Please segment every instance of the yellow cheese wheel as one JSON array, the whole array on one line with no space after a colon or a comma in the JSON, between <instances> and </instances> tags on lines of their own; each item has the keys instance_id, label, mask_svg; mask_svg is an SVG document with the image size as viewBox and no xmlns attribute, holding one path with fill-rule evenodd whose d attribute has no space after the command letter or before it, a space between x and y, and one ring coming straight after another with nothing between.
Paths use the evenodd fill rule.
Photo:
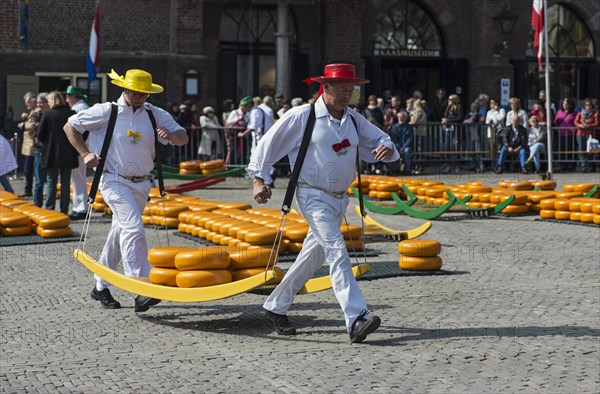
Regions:
<instances>
[{"instance_id":1,"label":"yellow cheese wheel","mask_svg":"<svg viewBox=\"0 0 600 394\"><path fill-rule=\"evenodd\" d=\"M187 223L181 222L178 225L178 231L181 233L187 233L187 230L189 225Z\"/></svg>"},{"instance_id":2,"label":"yellow cheese wheel","mask_svg":"<svg viewBox=\"0 0 600 394\"><path fill-rule=\"evenodd\" d=\"M199 168L202 169L208 169L221 168L225 166L225 161L223 160L209 160L211 161L207 161L201 162L199 164Z\"/></svg>"},{"instance_id":3,"label":"yellow cheese wheel","mask_svg":"<svg viewBox=\"0 0 600 394\"><path fill-rule=\"evenodd\" d=\"M310 228L307 224L297 223L299 224L286 224L285 230L283 235L288 239L292 241L299 242L303 241L305 239Z\"/></svg>"},{"instance_id":4,"label":"yellow cheese wheel","mask_svg":"<svg viewBox=\"0 0 600 394\"><path fill-rule=\"evenodd\" d=\"M580 215L580 222L585 223L593 223L594 219L594 214L592 213L585 213L581 212Z\"/></svg>"},{"instance_id":5,"label":"yellow cheese wheel","mask_svg":"<svg viewBox=\"0 0 600 394\"><path fill-rule=\"evenodd\" d=\"M520 214L524 213L529 212L529 206L527 205L516 205L510 204L500 211L505 214Z\"/></svg>"},{"instance_id":6,"label":"yellow cheese wheel","mask_svg":"<svg viewBox=\"0 0 600 394\"><path fill-rule=\"evenodd\" d=\"M290 242L290 243L288 246L287 251L289 251L291 253L295 254L299 253L302 248L303 242Z\"/></svg>"},{"instance_id":7,"label":"yellow cheese wheel","mask_svg":"<svg viewBox=\"0 0 600 394\"><path fill-rule=\"evenodd\" d=\"M399 253L405 256L416 256L420 257L435 256L439 255L441 251L441 243L435 240L423 239L414 239L412 240L405 240L398 243L398 249Z\"/></svg>"},{"instance_id":8,"label":"yellow cheese wheel","mask_svg":"<svg viewBox=\"0 0 600 394\"><path fill-rule=\"evenodd\" d=\"M570 209L570 201L567 199L556 199L554 203L554 209L558 211L569 211Z\"/></svg>"},{"instance_id":9,"label":"yellow cheese wheel","mask_svg":"<svg viewBox=\"0 0 600 394\"><path fill-rule=\"evenodd\" d=\"M344 240L347 250L352 252L353 251L360 251L364 250L365 246L364 241L363 239L355 239L351 240Z\"/></svg>"},{"instance_id":10,"label":"yellow cheese wheel","mask_svg":"<svg viewBox=\"0 0 600 394\"><path fill-rule=\"evenodd\" d=\"M391 200L392 198L392 192L381 191L377 191L376 194L376 198L382 200Z\"/></svg>"},{"instance_id":11,"label":"yellow cheese wheel","mask_svg":"<svg viewBox=\"0 0 600 394\"><path fill-rule=\"evenodd\" d=\"M576 184L573 189L574 192L580 192L585 193L589 191L595 186L598 184L592 183L586 183L584 184Z\"/></svg>"},{"instance_id":12,"label":"yellow cheese wheel","mask_svg":"<svg viewBox=\"0 0 600 394\"><path fill-rule=\"evenodd\" d=\"M343 223L340 228L341 231L344 237L344 239L358 239L362 237L363 235L363 226L351 225L345 226L347 225Z\"/></svg>"},{"instance_id":13,"label":"yellow cheese wheel","mask_svg":"<svg viewBox=\"0 0 600 394\"><path fill-rule=\"evenodd\" d=\"M541 218L546 219L554 219L555 217L555 211L553 210L549 210L543 209L539 211Z\"/></svg>"},{"instance_id":14,"label":"yellow cheese wheel","mask_svg":"<svg viewBox=\"0 0 600 394\"><path fill-rule=\"evenodd\" d=\"M27 226L31 224L31 220L29 216L25 214L18 212L10 211L12 212L7 212L3 211L0 216L0 225L7 227L18 227Z\"/></svg>"},{"instance_id":15,"label":"yellow cheese wheel","mask_svg":"<svg viewBox=\"0 0 600 394\"><path fill-rule=\"evenodd\" d=\"M583 213L593 213L593 208L594 204L597 204L597 202L581 202L580 207L580 211Z\"/></svg>"},{"instance_id":16,"label":"yellow cheese wheel","mask_svg":"<svg viewBox=\"0 0 600 394\"><path fill-rule=\"evenodd\" d=\"M229 209L227 210L235 209L244 211L252 208L252 205L247 203L233 202L222 202L217 205L221 209Z\"/></svg>"},{"instance_id":17,"label":"yellow cheese wheel","mask_svg":"<svg viewBox=\"0 0 600 394\"><path fill-rule=\"evenodd\" d=\"M540 201L540 205L542 209L549 210L555 210L554 203L560 199L554 198L546 198L548 199L543 199Z\"/></svg>"},{"instance_id":18,"label":"yellow cheese wheel","mask_svg":"<svg viewBox=\"0 0 600 394\"><path fill-rule=\"evenodd\" d=\"M548 180L544 181L531 181L532 185L537 187L541 190L552 190L556 189L557 185L556 181L554 180Z\"/></svg>"},{"instance_id":19,"label":"yellow cheese wheel","mask_svg":"<svg viewBox=\"0 0 600 394\"><path fill-rule=\"evenodd\" d=\"M506 188L514 190L531 190L533 189L533 185L528 181L518 181L516 182L509 182L506 186Z\"/></svg>"},{"instance_id":20,"label":"yellow cheese wheel","mask_svg":"<svg viewBox=\"0 0 600 394\"><path fill-rule=\"evenodd\" d=\"M399 260L399 264L400 268L405 270L420 271L432 271L439 270L442 266L443 262L440 256L422 257L410 256L406 256L402 255Z\"/></svg>"},{"instance_id":21,"label":"yellow cheese wheel","mask_svg":"<svg viewBox=\"0 0 600 394\"><path fill-rule=\"evenodd\" d=\"M198 161L184 161L179 163L179 167L180 169L189 170L198 170L200 169L199 164L200 166L200 162Z\"/></svg>"},{"instance_id":22,"label":"yellow cheese wheel","mask_svg":"<svg viewBox=\"0 0 600 394\"><path fill-rule=\"evenodd\" d=\"M217 167L219 168L205 169L201 169L201 174L207 175L218 174L218 173L226 171L226 168L224 167Z\"/></svg>"},{"instance_id":23,"label":"yellow cheese wheel","mask_svg":"<svg viewBox=\"0 0 600 394\"><path fill-rule=\"evenodd\" d=\"M66 215L62 213L56 213L50 214L40 218L37 222L38 225L46 229L62 228L70 225L71 219Z\"/></svg>"},{"instance_id":24,"label":"yellow cheese wheel","mask_svg":"<svg viewBox=\"0 0 600 394\"><path fill-rule=\"evenodd\" d=\"M263 267L267 265L273 265L273 261L269 261L269 258L274 259L276 264L278 257L271 249L259 247L250 247L248 248L235 248L238 250L229 251L231 268L235 270L239 269L248 268Z\"/></svg>"},{"instance_id":25,"label":"yellow cheese wheel","mask_svg":"<svg viewBox=\"0 0 600 394\"><path fill-rule=\"evenodd\" d=\"M478 201L484 203L490 203L490 199L492 194L492 192L481 192L483 193L478 193ZM438 204L441 205L443 204Z\"/></svg>"},{"instance_id":26,"label":"yellow cheese wheel","mask_svg":"<svg viewBox=\"0 0 600 394\"><path fill-rule=\"evenodd\" d=\"M173 228L178 228L179 222L179 220L175 217L171 217L153 216L153 223L162 227Z\"/></svg>"},{"instance_id":27,"label":"yellow cheese wheel","mask_svg":"<svg viewBox=\"0 0 600 394\"><path fill-rule=\"evenodd\" d=\"M248 268L246 269L240 269L233 271L232 276L232 281L236 281L248 278L256 275L265 274L265 268ZM275 284L281 282L284 275L284 271L278 267L273 267L273 270L277 272L276 279L269 284Z\"/></svg>"},{"instance_id":28,"label":"yellow cheese wheel","mask_svg":"<svg viewBox=\"0 0 600 394\"><path fill-rule=\"evenodd\" d=\"M401 188L399 184L398 183L388 182L382 182L377 184L376 190L382 192L398 192Z\"/></svg>"},{"instance_id":29,"label":"yellow cheese wheel","mask_svg":"<svg viewBox=\"0 0 600 394\"><path fill-rule=\"evenodd\" d=\"M152 248L148 251L148 260L150 264L156 267L171 268L175 268L175 258L177 254L181 252L192 251L198 250L198 249L189 247L171 246L160 246Z\"/></svg>"},{"instance_id":30,"label":"yellow cheese wheel","mask_svg":"<svg viewBox=\"0 0 600 394\"><path fill-rule=\"evenodd\" d=\"M67 237L72 235L72 230L69 226L58 228L44 228L39 225L36 229L37 234L45 238L54 238Z\"/></svg>"},{"instance_id":31,"label":"yellow cheese wheel","mask_svg":"<svg viewBox=\"0 0 600 394\"><path fill-rule=\"evenodd\" d=\"M592 212L596 214L600 214L600 204L596 204L598 203L594 204L593 204L592 208Z\"/></svg>"},{"instance_id":32,"label":"yellow cheese wheel","mask_svg":"<svg viewBox=\"0 0 600 394\"><path fill-rule=\"evenodd\" d=\"M467 187L467 191L470 193L488 193L492 192L492 188L493 187L479 184L469 184Z\"/></svg>"},{"instance_id":33,"label":"yellow cheese wheel","mask_svg":"<svg viewBox=\"0 0 600 394\"><path fill-rule=\"evenodd\" d=\"M277 229L269 228L264 228L264 227L259 230L252 230L246 233L244 237L244 241L251 244L260 245L272 243L275 241L278 231Z\"/></svg>"},{"instance_id":34,"label":"yellow cheese wheel","mask_svg":"<svg viewBox=\"0 0 600 394\"><path fill-rule=\"evenodd\" d=\"M377 193L379 193L375 190L370 190L368 193L369 198L376 199L377 197ZM364 191L363 189L363 194L367 194Z\"/></svg>"},{"instance_id":35,"label":"yellow cheese wheel","mask_svg":"<svg viewBox=\"0 0 600 394\"><path fill-rule=\"evenodd\" d=\"M155 284L167 286L171 286L175 287L177 286L176 277L180 271L176 269L156 267L152 267L150 271L149 276L150 282Z\"/></svg>"},{"instance_id":36,"label":"yellow cheese wheel","mask_svg":"<svg viewBox=\"0 0 600 394\"><path fill-rule=\"evenodd\" d=\"M552 198L557 194L555 192L543 191L535 191L528 194L529 198L530 201L534 203L540 203L541 201L542 200Z\"/></svg>"},{"instance_id":37,"label":"yellow cheese wheel","mask_svg":"<svg viewBox=\"0 0 600 394\"><path fill-rule=\"evenodd\" d=\"M27 226L7 227L3 227L5 226L0 227L0 231L3 236L22 236L31 234L32 230L32 225L25 225Z\"/></svg>"},{"instance_id":38,"label":"yellow cheese wheel","mask_svg":"<svg viewBox=\"0 0 600 394\"><path fill-rule=\"evenodd\" d=\"M600 214L598 214L594 213L593 222L595 224L599 224L600 226Z\"/></svg>"},{"instance_id":39,"label":"yellow cheese wheel","mask_svg":"<svg viewBox=\"0 0 600 394\"><path fill-rule=\"evenodd\" d=\"M573 212L581 212L581 203L580 201L576 201L570 200L569 204L568 205L568 209L566 210L569 210Z\"/></svg>"},{"instance_id":40,"label":"yellow cheese wheel","mask_svg":"<svg viewBox=\"0 0 600 394\"><path fill-rule=\"evenodd\" d=\"M109 207L104 203L99 203L95 202L91 204L93 210L101 212L104 212L105 208Z\"/></svg>"},{"instance_id":41,"label":"yellow cheese wheel","mask_svg":"<svg viewBox=\"0 0 600 394\"><path fill-rule=\"evenodd\" d=\"M189 210L188 206L183 204L175 203L165 203L164 205L159 203L160 204L153 204L150 208L152 214L159 217L163 217L165 216L171 218L177 218L180 213Z\"/></svg>"},{"instance_id":42,"label":"yellow cheese wheel","mask_svg":"<svg viewBox=\"0 0 600 394\"><path fill-rule=\"evenodd\" d=\"M214 269L212 270L195 270L181 271L176 275L176 282L177 286L184 288L202 287L213 286L232 282L232 275L230 271L225 269Z\"/></svg>"},{"instance_id":43,"label":"yellow cheese wheel","mask_svg":"<svg viewBox=\"0 0 600 394\"><path fill-rule=\"evenodd\" d=\"M529 211L532 212L536 212L536 213L541 211L541 207L540 204L532 204L530 205L529 206Z\"/></svg>"},{"instance_id":44,"label":"yellow cheese wheel","mask_svg":"<svg viewBox=\"0 0 600 394\"><path fill-rule=\"evenodd\" d=\"M560 220L570 220L570 211L566 211L556 210L555 213L555 219Z\"/></svg>"},{"instance_id":45,"label":"yellow cheese wheel","mask_svg":"<svg viewBox=\"0 0 600 394\"><path fill-rule=\"evenodd\" d=\"M563 199L570 199L578 197L580 197L584 194L580 192L568 192L564 191L566 192L559 192L556 194L556 198Z\"/></svg>"},{"instance_id":46,"label":"yellow cheese wheel","mask_svg":"<svg viewBox=\"0 0 600 394\"><path fill-rule=\"evenodd\" d=\"M574 221L580 221L581 213L582 212L575 211L571 211L569 216L569 220Z\"/></svg>"},{"instance_id":47,"label":"yellow cheese wheel","mask_svg":"<svg viewBox=\"0 0 600 394\"><path fill-rule=\"evenodd\" d=\"M185 251L178 253L175 257L175 264L176 268L183 271L190 270L215 270L228 268L230 263L229 254L223 247L215 246L209 246L191 251Z\"/></svg>"}]
</instances>

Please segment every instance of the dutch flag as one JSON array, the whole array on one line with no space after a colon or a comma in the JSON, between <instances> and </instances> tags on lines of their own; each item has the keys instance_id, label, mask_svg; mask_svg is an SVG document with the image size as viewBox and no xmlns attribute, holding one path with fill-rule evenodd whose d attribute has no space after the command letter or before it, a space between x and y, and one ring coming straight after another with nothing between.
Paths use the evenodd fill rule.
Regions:
<instances>
[{"instance_id":1,"label":"dutch flag","mask_svg":"<svg viewBox=\"0 0 600 394\"><path fill-rule=\"evenodd\" d=\"M98 46L99 30L99 9L98 4L96 6L95 15L91 31L88 54L87 55L87 65L88 81L91 82L97 79L97 75L96 75L99 62L99 50Z\"/></svg>"}]
</instances>

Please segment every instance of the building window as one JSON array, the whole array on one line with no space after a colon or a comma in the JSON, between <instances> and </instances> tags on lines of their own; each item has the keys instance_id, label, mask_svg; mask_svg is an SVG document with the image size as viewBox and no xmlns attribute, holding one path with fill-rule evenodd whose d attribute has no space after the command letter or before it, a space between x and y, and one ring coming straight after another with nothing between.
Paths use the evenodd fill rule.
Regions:
<instances>
[{"instance_id":1,"label":"building window","mask_svg":"<svg viewBox=\"0 0 600 394\"><path fill-rule=\"evenodd\" d=\"M437 57L441 57L443 48L443 40L439 29L432 16L420 6L412 1L404 0L396 3L385 13L380 13L377 18L377 29L373 46L373 56L379 56Z\"/></svg>"},{"instance_id":2,"label":"building window","mask_svg":"<svg viewBox=\"0 0 600 394\"><path fill-rule=\"evenodd\" d=\"M275 34L277 30L277 10L275 6L259 5L248 2L246 6L240 7L240 1L234 1L227 4L221 18L220 29L220 46L222 52L235 53L235 92L234 96L241 97L248 95L274 95L276 82L276 63ZM290 37L290 47L296 43L296 30L293 16L289 16L290 25L289 29L292 33Z\"/></svg>"},{"instance_id":3,"label":"building window","mask_svg":"<svg viewBox=\"0 0 600 394\"><path fill-rule=\"evenodd\" d=\"M588 95L595 93L586 82L590 71L590 64L595 63L594 45L591 33L585 22L571 9L561 4L556 4L548 7L548 41L550 61L550 70L551 100L556 103L563 97L571 97L581 100ZM534 34L532 29L526 52L528 59L528 85L529 105L537 98L537 91L544 89L545 84L544 75L544 69L538 65L532 49Z\"/></svg>"}]
</instances>

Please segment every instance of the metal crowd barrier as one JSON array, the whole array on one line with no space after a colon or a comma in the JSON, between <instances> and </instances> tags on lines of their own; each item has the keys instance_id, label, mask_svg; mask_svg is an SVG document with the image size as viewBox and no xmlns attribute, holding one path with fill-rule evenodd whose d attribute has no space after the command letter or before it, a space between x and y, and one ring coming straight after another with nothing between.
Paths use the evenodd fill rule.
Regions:
<instances>
[{"instance_id":1,"label":"metal crowd barrier","mask_svg":"<svg viewBox=\"0 0 600 394\"><path fill-rule=\"evenodd\" d=\"M440 166L446 164L472 170L490 170L495 168L500 147L498 137L499 131L485 124L460 124L446 125L431 122L415 126L415 137L412 144L412 158L413 166ZM211 157L201 157L198 152L202 136L201 128L192 129L188 128L189 143L182 147L168 146L163 156L168 164L176 164L182 161L195 160L224 159L229 167L242 167L249 163L251 144L251 136L238 137L237 133L244 128L223 128L219 130L221 139L213 148ZM589 164L595 165L600 162L600 153L586 153L587 140L577 136L574 129L552 128L553 163L570 168L585 161ZM288 170L287 162L277 164L281 173L285 174ZM600 139L600 128L590 132L594 138ZM542 155L542 163L547 164L547 153Z\"/></svg>"}]
</instances>

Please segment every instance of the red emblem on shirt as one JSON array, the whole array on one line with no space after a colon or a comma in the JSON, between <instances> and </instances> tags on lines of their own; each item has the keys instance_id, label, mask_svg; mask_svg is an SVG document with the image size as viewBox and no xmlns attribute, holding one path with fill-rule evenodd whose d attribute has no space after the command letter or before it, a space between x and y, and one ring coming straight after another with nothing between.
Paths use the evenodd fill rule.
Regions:
<instances>
[{"instance_id":1,"label":"red emblem on shirt","mask_svg":"<svg viewBox=\"0 0 600 394\"><path fill-rule=\"evenodd\" d=\"M334 152L335 152L339 155L344 154L346 154L347 150L347 148L351 146L351 145L348 139L345 139L339 143L334 144L332 145Z\"/></svg>"}]
</instances>

